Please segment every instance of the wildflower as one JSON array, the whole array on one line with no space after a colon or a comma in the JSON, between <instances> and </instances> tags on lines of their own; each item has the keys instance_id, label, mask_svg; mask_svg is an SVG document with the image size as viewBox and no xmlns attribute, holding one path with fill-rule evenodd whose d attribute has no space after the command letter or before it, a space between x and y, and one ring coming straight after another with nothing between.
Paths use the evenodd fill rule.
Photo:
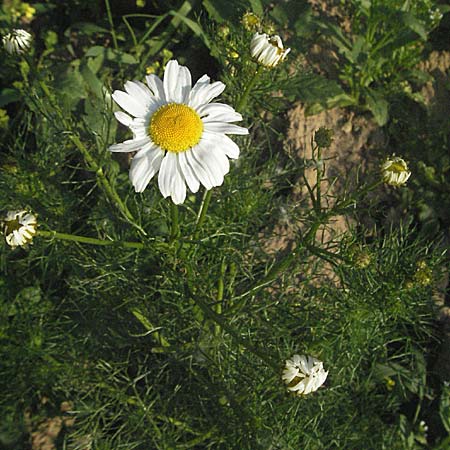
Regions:
<instances>
[{"instance_id":1,"label":"wildflower","mask_svg":"<svg viewBox=\"0 0 450 450\"><path fill-rule=\"evenodd\" d=\"M407 163L400 157L393 156L389 158L382 164L381 168L382 178L385 183L392 186L400 186L404 185L409 178L411 173L408 169Z\"/></svg>"},{"instance_id":2,"label":"wildflower","mask_svg":"<svg viewBox=\"0 0 450 450\"><path fill-rule=\"evenodd\" d=\"M389 377L386 377L386 387L388 391L392 391L394 388L396 384L395 380Z\"/></svg>"},{"instance_id":3,"label":"wildflower","mask_svg":"<svg viewBox=\"0 0 450 450\"><path fill-rule=\"evenodd\" d=\"M227 52L228 57L230 57L232 59L238 59L240 57L239 53L238 53L235 51L231 50Z\"/></svg>"},{"instance_id":4,"label":"wildflower","mask_svg":"<svg viewBox=\"0 0 450 450\"><path fill-rule=\"evenodd\" d=\"M430 285L432 281L432 270L430 269L425 261L419 261L417 264L417 268L413 278L414 278L415 283L420 286L425 287Z\"/></svg>"},{"instance_id":5,"label":"wildflower","mask_svg":"<svg viewBox=\"0 0 450 450\"><path fill-rule=\"evenodd\" d=\"M361 250L355 253L353 260L356 268L361 269L366 269L370 264L372 259L370 253L364 250Z\"/></svg>"},{"instance_id":6,"label":"wildflower","mask_svg":"<svg viewBox=\"0 0 450 450\"><path fill-rule=\"evenodd\" d=\"M146 74L148 75L156 73L159 69L160 67L160 63L157 61L156 61L150 65L151 66L146 67Z\"/></svg>"},{"instance_id":7,"label":"wildflower","mask_svg":"<svg viewBox=\"0 0 450 450\"><path fill-rule=\"evenodd\" d=\"M314 139L314 140L318 147L323 148L328 148L330 147L333 140L333 130L329 129L325 127L321 127L315 132Z\"/></svg>"},{"instance_id":8,"label":"wildflower","mask_svg":"<svg viewBox=\"0 0 450 450\"><path fill-rule=\"evenodd\" d=\"M117 120L131 129L134 138L111 146L109 150L115 152L137 152L132 161L129 175L136 192L143 192L154 175L159 171L158 180L159 189L165 198L170 196L175 204L183 203L186 196L186 184L194 194L201 184L208 190L223 183L224 176L229 170L229 158L237 159L239 155L239 148L226 134L248 134L248 129L229 123L242 120L242 116L226 104L209 102L223 92L225 85L221 82L210 83L210 78L206 75L202 76L192 88L190 70L172 59L167 63L163 80L152 74L146 77L148 87L139 81L126 81L125 86L126 92L116 90L112 95L117 104L134 117L122 112L115 112Z\"/></svg>"},{"instance_id":9,"label":"wildflower","mask_svg":"<svg viewBox=\"0 0 450 450\"><path fill-rule=\"evenodd\" d=\"M24 246L31 241L36 233L37 221L36 216L24 210L20 210L18 211L8 211L5 218L2 221L2 231L5 236L7 244L14 248L18 246Z\"/></svg>"},{"instance_id":10,"label":"wildflower","mask_svg":"<svg viewBox=\"0 0 450 450\"><path fill-rule=\"evenodd\" d=\"M241 22L244 27L247 31L252 31L254 32L260 29L261 25L261 19L255 14L251 12L246 12L243 16L241 20Z\"/></svg>"},{"instance_id":11,"label":"wildflower","mask_svg":"<svg viewBox=\"0 0 450 450\"><path fill-rule=\"evenodd\" d=\"M281 38L277 35L270 36L264 33L262 34L256 32L252 39L250 48L252 57L256 59L261 64L266 67L270 68L274 67L284 60L290 51L290 48L286 49L283 48L283 44Z\"/></svg>"},{"instance_id":12,"label":"wildflower","mask_svg":"<svg viewBox=\"0 0 450 450\"><path fill-rule=\"evenodd\" d=\"M223 39L226 39L230 33L230 28L226 25L222 25L218 28L217 32L218 36Z\"/></svg>"},{"instance_id":13,"label":"wildflower","mask_svg":"<svg viewBox=\"0 0 450 450\"><path fill-rule=\"evenodd\" d=\"M286 361L286 365L283 371L282 378L288 386L288 390L300 396L302 395L306 395L317 390L326 380L328 373L323 368L323 363L315 358L310 356L300 355L294 355L291 359Z\"/></svg>"},{"instance_id":14,"label":"wildflower","mask_svg":"<svg viewBox=\"0 0 450 450\"><path fill-rule=\"evenodd\" d=\"M22 7L21 8L24 15L28 22L32 21L36 12L36 10L34 7L27 3L22 3Z\"/></svg>"},{"instance_id":15,"label":"wildflower","mask_svg":"<svg viewBox=\"0 0 450 450\"><path fill-rule=\"evenodd\" d=\"M26 52L30 48L32 40L31 34L26 31L22 29L15 29L3 37L2 41L4 47L8 53L13 54L21 54Z\"/></svg>"}]
</instances>

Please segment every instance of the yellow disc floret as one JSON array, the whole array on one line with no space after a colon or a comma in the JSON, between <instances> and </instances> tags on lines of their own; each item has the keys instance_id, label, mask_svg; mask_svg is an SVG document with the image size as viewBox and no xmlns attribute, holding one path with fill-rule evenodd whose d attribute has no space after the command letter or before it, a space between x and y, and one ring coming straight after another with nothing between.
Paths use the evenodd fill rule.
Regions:
<instances>
[{"instance_id":1,"label":"yellow disc floret","mask_svg":"<svg viewBox=\"0 0 450 450\"><path fill-rule=\"evenodd\" d=\"M153 142L165 150L176 153L185 151L199 143L203 130L203 123L200 117L196 111L185 104L170 103L160 107L152 116L148 128L149 134Z\"/></svg>"}]
</instances>

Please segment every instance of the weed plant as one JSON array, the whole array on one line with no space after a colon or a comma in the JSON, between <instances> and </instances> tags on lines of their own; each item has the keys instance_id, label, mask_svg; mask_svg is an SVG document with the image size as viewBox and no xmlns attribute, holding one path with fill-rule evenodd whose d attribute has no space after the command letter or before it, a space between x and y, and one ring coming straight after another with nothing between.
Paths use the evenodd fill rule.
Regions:
<instances>
[{"instance_id":1,"label":"weed plant","mask_svg":"<svg viewBox=\"0 0 450 450\"><path fill-rule=\"evenodd\" d=\"M437 328L434 295L445 266L445 229L424 230L411 214L401 214L397 224L385 225L385 203L402 204L397 194L387 196L378 170L346 174L344 191L331 200L330 188L337 180L326 177L327 151L333 134L323 128L312 135L313 159L300 161L283 150L288 121L285 113L295 100L308 98L311 111L318 105L316 93L321 91L323 106L333 99L338 82L304 70L299 53L317 31L307 2L232 2L233 8L221 1L181 2L92 3L76 1L30 5L16 0L4 3L1 18L5 34L13 28L28 27L34 38L30 50L19 55L4 54L0 99L3 148L0 184L0 208L6 212L24 209L37 215L38 229L31 243L13 249L2 240L0 291L0 448L11 449L296 449L448 449L450 428L448 375L436 372L441 331ZM241 152L219 187L188 194L182 203L162 197L156 176L142 193L136 193L129 179L130 153L112 153L109 148L132 134L113 117L119 109L111 94L128 80L143 80L147 73L162 77L175 59L191 70L194 82L204 73L227 84L220 101L238 110L250 135L233 137ZM283 366L295 354L312 355L322 362L328 374L325 384L309 395L293 395L282 380ZM255 32L292 36L292 53L270 69L255 60L249 46ZM351 2L361 21L353 44L361 43L362 17L377 8L377 20L390 19L394 2ZM268 251L267 241L276 237L280 221L292 223L294 233L286 250ZM364 80L365 67L348 58L343 70L363 90L367 100L372 85ZM341 236L323 237L335 217L346 215L354 224ZM409 78L396 70L403 60L393 59L391 73L376 80L391 89ZM292 200L292 184L302 178L306 194L299 204ZM408 9L402 27L419 27ZM288 15L292 5L305 20L303 25ZM368 214L376 224L370 230L363 225ZM421 56L412 44L408 61ZM313 167L315 180L312 184L304 174ZM261 22L249 26L248 12ZM394 44L404 28L391 32ZM385 61L372 51L377 67ZM320 27L337 30L327 22ZM81 17L72 18L77 7Z\"/></svg>"}]
</instances>

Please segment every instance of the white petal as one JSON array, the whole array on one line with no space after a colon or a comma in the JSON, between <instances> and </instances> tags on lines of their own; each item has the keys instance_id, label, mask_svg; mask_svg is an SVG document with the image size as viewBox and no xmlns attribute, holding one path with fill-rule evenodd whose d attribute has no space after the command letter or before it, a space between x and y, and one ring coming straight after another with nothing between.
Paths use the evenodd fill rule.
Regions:
<instances>
[{"instance_id":1,"label":"white petal","mask_svg":"<svg viewBox=\"0 0 450 450\"><path fill-rule=\"evenodd\" d=\"M230 158L235 159L239 158L240 151L238 145L227 136L223 134L204 131L202 136L202 140L209 143L209 145L214 145Z\"/></svg>"},{"instance_id":2,"label":"white petal","mask_svg":"<svg viewBox=\"0 0 450 450\"><path fill-rule=\"evenodd\" d=\"M153 102L153 99L149 90L144 84L138 81L127 81L124 86L126 91L137 101L147 108L149 104Z\"/></svg>"},{"instance_id":3,"label":"white petal","mask_svg":"<svg viewBox=\"0 0 450 450\"><path fill-rule=\"evenodd\" d=\"M220 160L216 158L212 149L199 144L191 150L197 160L208 174L210 178L213 182L213 186L220 186L223 182L225 173L227 168L222 165Z\"/></svg>"},{"instance_id":4,"label":"white petal","mask_svg":"<svg viewBox=\"0 0 450 450\"><path fill-rule=\"evenodd\" d=\"M171 191L172 175L176 169L176 162L173 157L173 153L168 151L162 161L159 172L158 179L158 184L160 191L164 198L170 197Z\"/></svg>"},{"instance_id":5,"label":"white petal","mask_svg":"<svg viewBox=\"0 0 450 450\"><path fill-rule=\"evenodd\" d=\"M179 77L180 67L176 60L172 60L167 63L165 70L163 84L164 82L164 89L167 102L181 103L183 99L181 88L179 81Z\"/></svg>"},{"instance_id":6,"label":"white petal","mask_svg":"<svg viewBox=\"0 0 450 450\"><path fill-rule=\"evenodd\" d=\"M145 115L147 111L146 107L142 103L138 102L135 98L128 94L120 90L116 90L112 95L113 99L120 107L132 115L136 117L141 117Z\"/></svg>"},{"instance_id":7,"label":"white petal","mask_svg":"<svg viewBox=\"0 0 450 450\"><path fill-rule=\"evenodd\" d=\"M166 99L164 91L164 87L163 83L160 79L160 78L153 74L146 76L146 80L147 84L155 97L159 102L166 102Z\"/></svg>"},{"instance_id":8,"label":"white petal","mask_svg":"<svg viewBox=\"0 0 450 450\"><path fill-rule=\"evenodd\" d=\"M192 86L192 81L191 74L188 68L184 66L180 66L179 69L179 77L178 82L181 88L181 102L183 103L187 103L188 101Z\"/></svg>"},{"instance_id":9,"label":"white petal","mask_svg":"<svg viewBox=\"0 0 450 450\"><path fill-rule=\"evenodd\" d=\"M240 135L246 135L249 133L247 128L242 127L232 124L221 122L208 122L204 124L204 130L209 131L220 133L224 133Z\"/></svg>"},{"instance_id":10,"label":"white petal","mask_svg":"<svg viewBox=\"0 0 450 450\"><path fill-rule=\"evenodd\" d=\"M149 148L144 150L135 155L131 163L129 177L134 187L136 192L143 192L152 178L160 168L161 162L165 152L155 145Z\"/></svg>"},{"instance_id":11,"label":"white petal","mask_svg":"<svg viewBox=\"0 0 450 450\"><path fill-rule=\"evenodd\" d=\"M142 139L132 139L125 141L122 143L114 144L109 147L109 151L114 152L129 152L138 151L142 149L146 145L150 143L150 141L148 137L146 137Z\"/></svg>"},{"instance_id":12,"label":"white petal","mask_svg":"<svg viewBox=\"0 0 450 450\"><path fill-rule=\"evenodd\" d=\"M206 84L202 77L196 84L192 90L189 99L189 106L195 109L199 107L204 104L209 103L213 99L218 96L222 93L226 86L222 82L218 81L211 84ZM199 85L200 80L201 84Z\"/></svg>"},{"instance_id":13,"label":"white petal","mask_svg":"<svg viewBox=\"0 0 450 450\"><path fill-rule=\"evenodd\" d=\"M204 123L211 122L233 122L242 120L242 116L238 113L230 106L225 104L219 103L210 103L201 106L197 109L197 113L201 116Z\"/></svg>"},{"instance_id":14,"label":"white petal","mask_svg":"<svg viewBox=\"0 0 450 450\"><path fill-rule=\"evenodd\" d=\"M177 154L172 152L167 152L162 162L159 173L158 180L159 189L164 198L171 196L172 200L176 205L184 202L186 195L186 186L178 162Z\"/></svg>"},{"instance_id":15,"label":"white petal","mask_svg":"<svg viewBox=\"0 0 450 450\"><path fill-rule=\"evenodd\" d=\"M195 176L206 189L209 190L215 185L209 173L203 167L200 162L196 159L194 154L192 150L185 151L187 161L193 172Z\"/></svg>"},{"instance_id":16,"label":"white petal","mask_svg":"<svg viewBox=\"0 0 450 450\"><path fill-rule=\"evenodd\" d=\"M132 117L125 113L121 111L118 111L114 113L114 114L117 120L122 124L126 126L130 127L131 124L133 120Z\"/></svg>"},{"instance_id":17,"label":"white petal","mask_svg":"<svg viewBox=\"0 0 450 450\"><path fill-rule=\"evenodd\" d=\"M187 160L186 155L187 152L182 152L178 154L178 160L181 171L188 186L190 190L194 193L198 191L200 184L198 179L194 173L193 169L192 169Z\"/></svg>"},{"instance_id":18,"label":"white petal","mask_svg":"<svg viewBox=\"0 0 450 450\"><path fill-rule=\"evenodd\" d=\"M171 195L172 201L176 204L182 204L186 197L186 185L185 180L182 174L179 163L178 154L174 152L175 165L176 169L174 173L173 173L171 189Z\"/></svg>"}]
</instances>

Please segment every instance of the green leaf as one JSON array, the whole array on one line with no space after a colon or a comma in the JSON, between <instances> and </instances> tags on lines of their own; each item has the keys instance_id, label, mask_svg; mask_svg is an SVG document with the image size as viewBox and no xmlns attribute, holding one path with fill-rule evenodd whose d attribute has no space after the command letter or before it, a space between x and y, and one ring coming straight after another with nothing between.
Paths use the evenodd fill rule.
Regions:
<instances>
[{"instance_id":1,"label":"green leaf","mask_svg":"<svg viewBox=\"0 0 450 450\"><path fill-rule=\"evenodd\" d=\"M21 94L19 90L12 88L5 88L0 91L0 107L2 107L10 103L16 102L16 101L20 100L21 96Z\"/></svg>"},{"instance_id":2,"label":"green leaf","mask_svg":"<svg viewBox=\"0 0 450 450\"><path fill-rule=\"evenodd\" d=\"M237 22L240 18L240 12L245 11L248 7L248 3L242 0L203 0L203 5L211 19L215 20L216 22L221 23L230 21Z\"/></svg>"},{"instance_id":3,"label":"green leaf","mask_svg":"<svg viewBox=\"0 0 450 450\"><path fill-rule=\"evenodd\" d=\"M187 17L182 15L176 11L170 11L169 13L175 17L179 18L179 19L187 25L196 36L201 38L203 42L208 49L211 49L211 44L206 34L198 23Z\"/></svg>"},{"instance_id":4,"label":"green leaf","mask_svg":"<svg viewBox=\"0 0 450 450\"><path fill-rule=\"evenodd\" d=\"M439 407L439 413L443 426L450 435L450 385L445 385L441 395Z\"/></svg>"},{"instance_id":5,"label":"green leaf","mask_svg":"<svg viewBox=\"0 0 450 450\"><path fill-rule=\"evenodd\" d=\"M112 61L119 63L130 64L137 64L138 62L134 56L128 53L113 49L100 46L92 46L85 54L86 57L97 57L101 55L107 60Z\"/></svg>"},{"instance_id":6,"label":"green leaf","mask_svg":"<svg viewBox=\"0 0 450 450\"><path fill-rule=\"evenodd\" d=\"M98 33L101 34L108 34L111 32L107 29L99 26L91 22L78 22L73 24L73 25L69 28L78 30L82 32L87 35L90 35Z\"/></svg>"},{"instance_id":7,"label":"green leaf","mask_svg":"<svg viewBox=\"0 0 450 450\"><path fill-rule=\"evenodd\" d=\"M427 38L427 33L423 23L416 17L411 13L402 11L401 13L400 11L400 17L404 25L405 25L420 36L422 39L426 40Z\"/></svg>"},{"instance_id":8,"label":"green leaf","mask_svg":"<svg viewBox=\"0 0 450 450\"><path fill-rule=\"evenodd\" d=\"M261 16L264 14L264 9L262 4L260 0L249 0L250 5L253 12L258 15Z\"/></svg>"},{"instance_id":9,"label":"green leaf","mask_svg":"<svg viewBox=\"0 0 450 450\"><path fill-rule=\"evenodd\" d=\"M381 95L375 91L371 90L372 91L367 91L366 96L367 107L372 113L375 119L380 126L386 125L388 118L388 112L389 104L385 98Z\"/></svg>"}]
</instances>

